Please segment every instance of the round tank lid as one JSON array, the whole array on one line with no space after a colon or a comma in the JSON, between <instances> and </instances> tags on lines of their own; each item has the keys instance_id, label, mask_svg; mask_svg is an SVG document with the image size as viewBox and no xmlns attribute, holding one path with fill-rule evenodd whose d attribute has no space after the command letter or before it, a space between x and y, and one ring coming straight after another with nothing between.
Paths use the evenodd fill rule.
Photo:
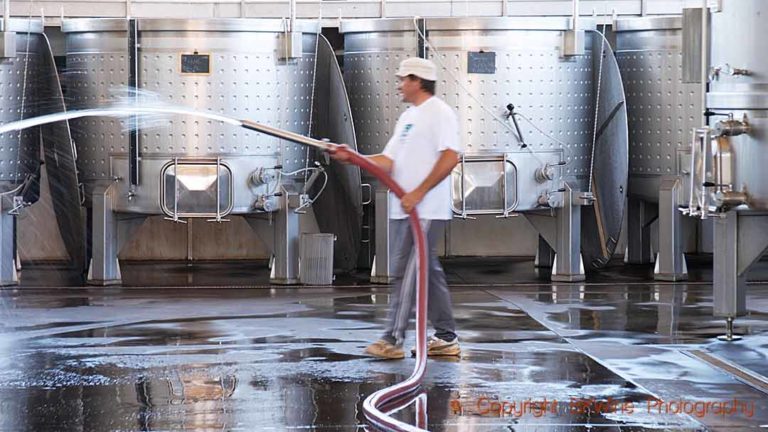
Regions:
<instances>
[{"instance_id":1,"label":"round tank lid","mask_svg":"<svg viewBox=\"0 0 768 432\"><path fill-rule=\"evenodd\" d=\"M10 18L7 31L19 33L34 33L39 34L44 32L43 22L39 19L37 19ZM0 31L6 31L3 20L0 19Z\"/></svg>"},{"instance_id":2,"label":"round tank lid","mask_svg":"<svg viewBox=\"0 0 768 432\"><path fill-rule=\"evenodd\" d=\"M629 137L626 98L620 70L610 44L603 44L601 38L592 38L592 53L599 53L603 46L606 56L592 55L593 82L597 84L599 75L600 86L597 118L592 118L596 123L595 145L592 147L593 161L592 193L596 199L593 205L582 208L582 254L585 267L601 268L608 264L619 242L624 217L629 169ZM599 62L603 58L601 71Z\"/></svg>"},{"instance_id":3,"label":"round tank lid","mask_svg":"<svg viewBox=\"0 0 768 432\"><path fill-rule=\"evenodd\" d=\"M660 16L658 17L648 17L626 18L616 19L613 24L614 31L618 32L639 31L668 30L675 30L682 29L682 18L679 16Z\"/></svg>"},{"instance_id":4,"label":"round tank lid","mask_svg":"<svg viewBox=\"0 0 768 432\"><path fill-rule=\"evenodd\" d=\"M241 19L232 18L228 19L137 19L139 31L189 31L212 32L285 32L288 21L280 19L253 19L247 18ZM128 20L123 18L99 19L67 19L62 24L62 31L66 33L87 32L128 31ZM318 28L317 20L296 20L296 30L306 33L316 33Z\"/></svg>"},{"instance_id":5,"label":"round tank lid","mask_svg":"<svg viewBox=\"0 0 768 432\"><path fill-rule=\"evenodd\" d=\"M475 18L459 17L451 18L425 18L427 29L431 31L448 30L505 30L560 31L572 29L572 19L565 17L480 17ZM340 28L340 33L396 32L415 31L414 20L410 18L384 18L382 19L354 19L342 21ZM596 28L595 20L591 18L579 18L579 28L586 30L592 30Z\"/></svg>"}]
</instances>

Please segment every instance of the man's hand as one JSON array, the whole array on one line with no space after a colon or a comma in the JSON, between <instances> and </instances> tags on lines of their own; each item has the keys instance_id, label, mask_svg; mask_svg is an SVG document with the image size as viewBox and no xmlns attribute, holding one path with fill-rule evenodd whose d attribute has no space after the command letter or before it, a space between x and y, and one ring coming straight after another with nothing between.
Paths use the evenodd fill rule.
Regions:
<instances>
[{"instance_id":1,"label":"man's hand","mask_svg":"<svg viewBox=\"0 0 768 432\"><path fill-rule=\"evenodd\" d=\"M406 194L401 198L401 206L406 213L408 213L420 203L423 199L425 195L421 188L418 188Z\"/></svg>"},{"instance_id":2,"label":"man's hand","mask_svg":"<svg viewBox=\"0 0 768 432\"><path fill-rule=\"evenodd\" d=\"M333 159L343 164L348 164L349 162L351 153L355 153L353 149L352 151L347 144L340 144L335 149L327 151ZM376 155L363 156L373 163L377 165L387 173L391 173L393 164L393 161L388 157L382 154L374 154Z\"/></svg>"},{"instance_id":3,"label":"man's hand","mask_svg":"<svg viewBox=\"0 0 768 432\"><path fill-rule=\"evenodd\" d=\"M331 158L343 164L347 164L349 160L349 156L348 149L349 151L349 146L345 144L340 144L337 148L329 152ZM344 151L338 151L340 150L346 150Z\"/></svg>"}]
</instances>

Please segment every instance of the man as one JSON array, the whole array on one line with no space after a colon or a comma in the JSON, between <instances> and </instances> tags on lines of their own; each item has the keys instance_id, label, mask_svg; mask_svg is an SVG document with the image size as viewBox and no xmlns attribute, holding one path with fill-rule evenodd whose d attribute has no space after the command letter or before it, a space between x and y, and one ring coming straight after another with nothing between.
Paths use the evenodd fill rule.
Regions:
<instances>
[{"instance_id":1,"label":"man","mask_svg":"<svg viewBox=\"0 0 768 432\"><path fill-rule=\"evenodd\" d=\"M459 161L462 150L459 137L457 116L451 107L434 95L437 73L435 65L429 59L409 58L401 62L397 75L399 79L398 89L404 102L412 104L399 118L392 137L381 154L367 157L388 172L408 192L401 201L392 195L392 205L390 209L390 224L393 256L392 260L394 284L390 297L387 326L382 338L366 348L365 352L376 357L391 359L404 358L403 343L415 301L416 257L412 235L406 213L416 207L427 237L429 252L429 265L428 316L436 332L428 341L428 355L458 356L460 351L446 278L437 256L437 242L446 224L452 217L450 187L448 176ZM344 162L346 157L337 154L335 158Z\"/></svg>"}]
</instances>

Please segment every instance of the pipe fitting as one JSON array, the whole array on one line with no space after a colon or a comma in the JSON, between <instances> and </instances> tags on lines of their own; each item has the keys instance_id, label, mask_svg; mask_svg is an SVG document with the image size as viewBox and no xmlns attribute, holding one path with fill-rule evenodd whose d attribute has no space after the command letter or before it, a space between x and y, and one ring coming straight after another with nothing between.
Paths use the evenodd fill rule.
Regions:
<instances>
[{"instance_id":1,"label":"pipe fitting","mask_svg":"<svg viewBox=\"0 0 768 432\"><path fill-rule=\"evenodd\" d=\"M548 164L544 166L536 169L534 174L535 180L539 183L544 183L548 181L552 181L554 178L554 170L552 166Z\"/></svg>"},{"instance_id":2,"label":"pipe fitting","mask_svg":"<svg viewBox=\"0 0 768 432\"><path fill-rule=\"evenodd\" d=\"M728 137L737 136L744 134L750 134L751 128L746 113L742 119L743 120L735 120L731 118L717 122L715 126L716 135Z\"/></svg>"},{"instance_id":3,"label":"pipe fitting","mask_svg":"<svg viewBox=\"0 0 768 432\"><path fill-rule=\"evenodd\" d=\"M726 210L748 204L748 196L745 192L727 191L720 191L713 194L713 200L715 205L718 210Z\"/></svg>"}]
</instances>

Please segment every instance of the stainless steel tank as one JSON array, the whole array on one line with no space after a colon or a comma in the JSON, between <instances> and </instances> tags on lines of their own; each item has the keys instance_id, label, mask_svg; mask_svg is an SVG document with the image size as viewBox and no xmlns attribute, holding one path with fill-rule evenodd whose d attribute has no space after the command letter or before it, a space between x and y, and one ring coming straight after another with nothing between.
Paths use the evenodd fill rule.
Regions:
<instances>
[{"instance_id":1,"label":"stainless steel tank","mask_svg":"<svg viewBox=\"0 0 768 432\"><path fill-rule=\"evenodd\" d=\"M751 210L768 210L768 182L765 168L768 158L765 147L768 142L768 91L768 58L762 55L764 36L768 36L768 30L761 19L768 10L768 3L764 1L748 0L744 1L724 1L720 12L712 13L711 22L710 85L706 101L707 109L711 111L710 124L714 126L714 134L723 138L720 143L723 153L722 162L731 164L720 169L714 164L715 180L724 184L724 188L714 188L715 193L721 193L713 203L719 207L734 207L737 197ZM714 158L707 161L718 161ZM739 122L745 127L739 127Z\"/></svg>"},{"instance_id":2,"label":"stainless steel tank","mask_svg":"<svg viewBox=\"0 0 768 432\"><path fill-rule=\"evenodd\" d=\"M688 9L684 15L617 19L614 23L616 53L626 92L629 129L629 200L626 262L636 264L657 262L656 279L678 280L686 278L682 225L677 207L683 199L684 189L679 177L690 166L690 149L693 132L703 121L701 74L693 73L701 66L695 61L701 49L693 46L700 35L700 11ZM651 224L658 219L658 242L651 237ZM658 251L658 256L654 257L654 249Z\"/></svg>"},{"instance_id":3,"label":"stainless steel tank","mask_svg":"<svg viewBox=\"0 0 768 432\"><path fill-rule=\"evenodd\" d=\"M594 192L602 206L587 214L583 222L596 241L584 243L590 265L600 267L610 257L621 225L614 218L622 214L626 182L626 140L616 128L623 123L626 136L626 117L620 78L608 45L596 34L594 21L582 21L577 54L563 52L566 37L573 32L573 21L565 18L437 18L424 20L398 19L346 21L340 26L345 38L344 72L361 150L366 153L380 153L391 135L398 117L407 108L398 97L396 71L400 61L408 57L420 56L432 59L438 66L437 94L457 111L461 127L460 133L466 152L462 161L452 175L452 199L456 218L471 218L477 215L497 215L503 219L521 212L534 217L544 209L565 207L564 196L572 190L587 194L592 178ZM507 117L508 104L514 105L514 118L519 125L519 132ZM591 178L593 136L596 136L594 174ZM387 217L377 206L376 218ZM377 204L386 196L380 191ZM470 223L461 225L473 230ZM602 98L596 106L598 92ZM593 55L601 49L604 55ZM379 265L382 253L377 253Z\"/></svg>"},{"instance_id":4,"label":"stainless steel tank","mask_svg":"<svg viewBox=\"0 0 768 432\"><path fill-rule=\"evenodd\" d=\"M259 122L302 134L339 140L353 131L341 78L329 43L317 33L317 23L298 21L290 32L284 20L227 19L202 20L120 19L65 20L61 29L67 34L67 68L70 109L91 108L117 103L138 104L154 102ZM72 122L73 134L77 146L80 177L86 188L86 206L103 206L105 196L113 213L162 214L171 219L198 218L222 221L229 215L242 215L255 218L275 212L277 221L274 237L276 259L282 263L285 254L296 257L298 221L294 210L306 208L305 182L309 173L288 174L312 165L317 155L298 145L245 130L212 119L189 115L175 115L155 121L147 118L86 118ZM316 216L321 229L330 224L344 237L355 237L355 215L359 209L359 171L328 166L326 171L344 186L330 187L324 198L341 193L332 208ZM284 282L296 282L294 264L280 264L288 274L272 278ZM107 228L95 217L95 231L107 238L114 234ZM119 271L113 270L91 278L97 280L119 279ZM354 251L346 251L344 258L355 262ZM358 175L355 198L354 175ZM345 226L332 222L344 220ZM354 136L345 140L354 143Z\"/></svg>"},{"instance_id":5,"label":"stainless steel tank","mask_svg":"<svg viewBox=\"0 0 768 432\"><path fill-rule=\"evenodd\" d=\"M708 67L705 72L710 85L705 100L710 127L698 129L692 145L693 159L690 185L691 197L686 212L694 216L714 219L714 314L727 318L728 326L726 339L733 339L733 318L746 313L746 282L749 269L768 249L768 151L768 64L764 44L768 34L765 17L768 13L768 3L764 0L724 0L710 10L709 32L704 31L705 47L709 46Z\"/></svg>"},{"instance_id":6,"label":"stainless steel tank","mask_svg":"<svg viewBox=\"0 0 768 432\"><path fill-rule=\"evenodd\" d=\"M703 117L701 87L697 77L684 78L683 35L683 16L672 17L632 18L616 20L613 30L616 34L616 54L625 87L629 127L629 195L636 196L648 201L657 202L662 176L677 176L683 163L688 159L682 155L689 153L693 128L701 126Z\"/></svg>"},{"instance_id":7,"label":"stainless steel tank","mask_svg":"<svg viewBox=\"0 0 768 432\"><path fill-rule=\"evenodd\" d=\"M0 285L17 283L16 266L15 216L21 214L26 207L38 201L40 191L41 165L41 149L44 149L44 159L49 163L48 170L52 191L60 191L69 187L76 192L76 182L57 182L75 171L64 154L72 151L66 123L58 123L0 135L0 249ZM2 100L0 104L0 123L6 123L63 110L61 91L50 45L44 33L42 19L11 19L2 22L3 47L0 56L0 87L2 91ZM71 228L64 218L59 218L60 230ZM59 214L63 203L54 198L53 205ZM73 259L75 254L74 241L67 244ZM57 160L58 152L63 149L62 158ZM25 226L25 230L35 230L34 226Z\"/></svg>"},{"instance_id":8,"label":"stainless steel tank","mask_svg":"<svg viewBox=\"0 0 768 432\"><path fill-rule=\"evenodd\" d=\"M8 57L3 57L0 61L0 73L2 77L3 110L0 114L0 122L6 123L39 115L38 100L44 94L43 79L51 77L51 71L46 61L47 46L42 33L43 29L41 20L10 20L7 31L15 36L14 52ZM39 168L40 140L40 128L30 128L22 131L3 134L0 138L0 187L3 193L13 190L26 181L30 175L37 174Z\"/></svg>"}]
</instances>

